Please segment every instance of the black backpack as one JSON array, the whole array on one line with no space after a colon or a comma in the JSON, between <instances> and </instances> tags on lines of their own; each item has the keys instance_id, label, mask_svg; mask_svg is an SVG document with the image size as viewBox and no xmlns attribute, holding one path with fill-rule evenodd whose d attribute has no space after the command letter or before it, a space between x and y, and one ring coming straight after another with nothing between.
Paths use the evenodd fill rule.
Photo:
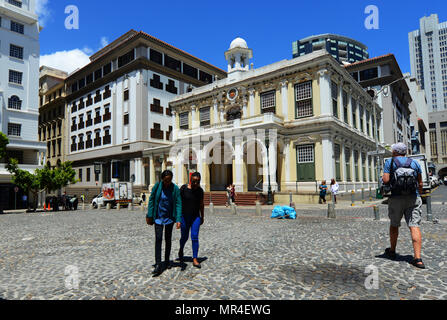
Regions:
<instances>
[{"instance_id":1,"label":"black backpack","mask_svg":"<svg viewBox=\"0 0 447 320\"><path fill-rule=\"evenodd\" d=\"M415 170L411 166L413 160L409 157L406 162L402 164L397 158L393 158L391 164L390 183L392 195L411 195L416 194L418 183L417 179L415 175ZM393 170L393 164L395 165L396 169Z\"/></svg>"}]
</instances>

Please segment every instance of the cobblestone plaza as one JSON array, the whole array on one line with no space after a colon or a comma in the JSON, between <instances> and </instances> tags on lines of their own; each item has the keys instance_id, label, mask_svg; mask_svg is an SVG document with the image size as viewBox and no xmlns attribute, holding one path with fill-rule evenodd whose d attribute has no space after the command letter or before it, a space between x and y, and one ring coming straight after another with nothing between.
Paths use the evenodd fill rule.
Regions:
<instances>
[{"instance_id":1,"label":"cobblestone plaza","mask_svg":"<svg viewBox=\"0 0 447 320\"><path fill-rule=\"evenodd\" d=\"M202 269L197 269L187 260L185 265L176 264L157 278L152 278L154 258L154 229L145 224L145 213L139 210L101 210L48 213L9 214L0 216L0 299L11 299L211 299L215 300L260 299L290 300L305 299L447 299L446 231L447 211L444 205L433 205L433 213L440 223L427 222L424 206L423 241L422 257L427 267L424 271L409 265L413 252L408 228L402 227L397 249L398 257L394 262L381 256L388 243L387 206L380 205L381 220L376 222L371 208L337 209L337 219L329 220L324 206L298 211L298 220L271 220L268 211L264 210L262 216L256 216L248 211L235 216L223 211L205 217L205 222L201 229L199 257L202 261ZM378 267L379 289L365 289L366 269L370 265ZM67 289L66 283L71 269L77 271L79 282L78 289ZM180 231L174 231L171 260L175 259L179 246ZM191 255L190 241L186 247L185 256Z\"/></svg>"}]
</instances>

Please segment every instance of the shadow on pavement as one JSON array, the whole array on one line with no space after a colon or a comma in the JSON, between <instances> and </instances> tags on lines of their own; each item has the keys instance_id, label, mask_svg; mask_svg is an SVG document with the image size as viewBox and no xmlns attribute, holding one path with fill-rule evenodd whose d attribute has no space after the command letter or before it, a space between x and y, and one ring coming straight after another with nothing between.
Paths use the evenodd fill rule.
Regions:
<instances>
[{"instance_id":1,"label":"shadow on pavement","mask_svg":"<svg viewBox=\"0 0 447 320\"><path fill-rule=\"evenodd\" d=\"M381 254L381 255L374 256L377 258L380 258L389 260L398 262L402 262L403 261L408 263L411 264L413 260L413 256L411 255L407 255L403 256L398 254L396 254L396 258L393 259L389 257L385 254Z\"/></svg>"}]
</instances>

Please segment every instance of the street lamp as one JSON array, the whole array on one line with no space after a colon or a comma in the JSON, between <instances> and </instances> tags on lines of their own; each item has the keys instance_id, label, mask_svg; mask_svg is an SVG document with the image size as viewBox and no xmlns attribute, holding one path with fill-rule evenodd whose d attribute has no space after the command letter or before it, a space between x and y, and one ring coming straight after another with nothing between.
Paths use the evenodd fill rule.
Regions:
<instances>
[{"instance_id":1,"label":"street lamp","mask_svg":"<svg viewBox=\"0 0 447 320\"><path fill-rule=\"evenodd\" d=\"M269 136L269 132L267 129L266 134L266 141L265 139L267 154L267 165L268 183L268 190L267 205L273 205L273 196L271 186L270 174L269 163L269 142L270 144Z\"/></svg>"},{"instance_id":2,"label":"street lamp","mask_svg":"<svg viewBox=\"0 0 447 320\"><path fill-rule=\"evenodd\" d=\"M389 84L383 86L378 92L374 94L373 99L373 101L376 101L380 94L386 90L388 92L383 94L388 97L390 89L393 84L411 77L410 75L406 75L394 81ZM380 173L382 169L379 153L379 148L378 143L379 145L377 133L373 133L375 137L376 147L376 154L377 168L378 174L377 172L378 178L378 187L380 190L381 186L381 182ZM374 121L376 121L376 110L374 107ZM376 123L374 127L376 127L378 123Z\"/></svg>"}]
</instances>

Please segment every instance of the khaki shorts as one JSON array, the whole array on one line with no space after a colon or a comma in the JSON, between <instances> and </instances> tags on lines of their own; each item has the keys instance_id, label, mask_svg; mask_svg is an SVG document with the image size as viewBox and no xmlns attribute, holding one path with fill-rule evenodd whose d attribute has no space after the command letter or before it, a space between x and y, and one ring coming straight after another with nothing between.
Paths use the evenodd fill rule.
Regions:
<instances>
[{"instance_id":1,"label":"khaki shorts","mask_svg":"<svg viewBox=\"0 0 447 320\"><path fill-rule=\"evenodd\" d=\"M390 197L388 205L389 217L391 221L391 227L400 227L402 218L404 215L408 227L420 227L421 222L422 218L422 201L421 197L411 196L398 196L394 197Z\"/></svg>"}]
</instances>

